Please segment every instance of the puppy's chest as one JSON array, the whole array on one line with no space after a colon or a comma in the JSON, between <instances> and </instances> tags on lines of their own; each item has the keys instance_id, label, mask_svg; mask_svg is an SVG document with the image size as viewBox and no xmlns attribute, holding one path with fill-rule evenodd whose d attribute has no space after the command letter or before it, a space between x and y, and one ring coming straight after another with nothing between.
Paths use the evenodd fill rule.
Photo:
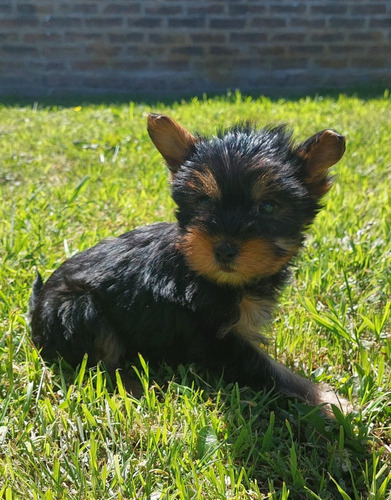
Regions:
<instances>
[{"instance_id":1,"label":"puppy's chest","mask_svg":"<svg viewBox=\"0 0 391 500\"><path fill-rule=\"evenodd\" d=\"M267 339L260 331L266 324L270 322L275 304L275 301L250 295L244 295L239 304L239 320L232 326L235 333L254 346L258 348L260 343L267 344Z\"/></svg>"}]
</instances>

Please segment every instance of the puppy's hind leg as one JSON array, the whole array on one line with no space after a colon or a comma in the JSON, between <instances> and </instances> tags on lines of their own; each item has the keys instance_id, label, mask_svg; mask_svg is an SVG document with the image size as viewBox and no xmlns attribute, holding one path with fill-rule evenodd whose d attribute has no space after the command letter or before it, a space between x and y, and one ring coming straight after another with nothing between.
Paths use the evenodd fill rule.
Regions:
<instances>
[{"instance_id":1,"label":"puppy's hind leg","mask_svg":"<svg viewBox=\"0 0 391 500\"><path fill-rule=\"evenodd\" d=\"M93 366L100 362L102 362L111 379L113 386L117 386L117 371L118 371L123 385L126 391L139 399L143 394L143 388L140 382L136 378L131 376L125 368L124 357L125 359L125 347L120 339L113 321L110 321L99 306L99 299L94 298L94 303L90 310L91 320L94 318L90 326L93 332L93 341L87 351L89 358L88 365Z\"/></svg>"},{"instance_id":2,"label":"puppy's hind leg","mask_svg":"<svg viewBox=\"0 0 391 500\"><path fill-rule=\"evenodd\" d=\"M122 345L118 338L114 324L106 315L99 298L93 293L79 289L72 290L66 289L59 291L53 290L49 287L44 287L39 295L34 297L31 301L31 320L32 338L37 348L41 349L42 357L47 361L53 361L59 356L72 366L75 367L81 363L85 354L88 354L88 366L93 366L102 361L111 368L118 368L121 364Z\"/></svg>"},{"instance_id":3,"label":"puppy's hind leg","mask_svg":"<svg viewBox=\"0 0 391 500\"><path fill-rule=\"evenodd\" d=\"M133 395L136 398L140 398L143 394L143 388L141 382L130 376L128 372L124 369L122 359L124 349L116 334L112 331L108 333L103 331L95 337L94 347L95 359L103 363L115 387L117 384L117 371L118 371L123 385L126 391Z\"/></svg>"}]
</instances>

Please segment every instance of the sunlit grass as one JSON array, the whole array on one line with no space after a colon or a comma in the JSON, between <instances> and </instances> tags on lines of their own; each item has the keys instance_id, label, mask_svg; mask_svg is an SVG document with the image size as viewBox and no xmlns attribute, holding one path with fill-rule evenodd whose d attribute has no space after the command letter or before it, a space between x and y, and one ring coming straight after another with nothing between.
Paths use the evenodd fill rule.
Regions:
<instances>
[{"instance_id":1,"label":"sunlit grass","mask_svg":"<svg viewBox=\"0 0 391 500\"><path fill-rule=\"evenodd\" d=\"M150 106L132 103L117 105L85 105L76 107L0 106L0 261L0 498L68 499L190 498L355 499L389 500L391 493L391 337L390 314L391 280L391 102L388 96L365 100L347 97L273 101L266 98L250 99L237 93L226 97ZM293 127L296 140L302 140L322 129L333 128L347 137L347 153L335 168L335 183L295 265L293 281L283 294L276 318L269 330L271 354L303 375L331 384L356 404L357 412L345 418L336 411L336 422L325 421L316 409L269 394L257 394L234 385L226 386L195 367L183 367L175 374L167 367L151 375L144 361L137 365L146 394L140 401L126 395L120 382L115 392L100 370L87 371L84 365L76 376L63 367L45 367L30 340L25 316L35 265L46 278L66 258L102 239L154 221L173 220L173 203L169 196L167 172L146 131L145 116L150 110L167 113L191 130L207 134L236 121L251 120L261 125L284 122Z\"/></svg>"}]
</instances>

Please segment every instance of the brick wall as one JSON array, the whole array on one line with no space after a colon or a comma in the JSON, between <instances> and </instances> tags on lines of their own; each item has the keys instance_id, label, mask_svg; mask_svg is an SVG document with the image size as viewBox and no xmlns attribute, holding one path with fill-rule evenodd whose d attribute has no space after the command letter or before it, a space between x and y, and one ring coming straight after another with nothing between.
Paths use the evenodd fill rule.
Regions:
<instances>
[{"instance_id":1,"label":"brick wall","mask_svg":"<svg viewBox=\"0 0 391 500\"><path fill-rule=\"evenodd\" d=\"M41 95L72 93L139 93L157 95L172 94L181 95L206 92L217 92L239 87L244 91L282 93L288 90L308 91L323 88L342 88L357 85L375 84L389 86L391 82L391 0L381 0L122 0L0 0L0 94Z\"/></svg>"}]
</instances>

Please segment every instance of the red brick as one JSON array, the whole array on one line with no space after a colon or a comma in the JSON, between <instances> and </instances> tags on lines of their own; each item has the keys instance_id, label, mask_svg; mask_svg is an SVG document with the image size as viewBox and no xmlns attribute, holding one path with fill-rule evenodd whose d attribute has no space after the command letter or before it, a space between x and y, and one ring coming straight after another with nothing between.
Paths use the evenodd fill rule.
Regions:
<instances>
[{"instance_id":1,"label":"red brick","mask_svg":"<svg viewBox=\"0 0 391 500\"><path fill-rule=\"evenodd\" d=\"M226 46L213 46L209 47L209 54L219 56L224 55L225 57L229 56L228 57L234 56L239 54L239 50L236 48L232 47L230 48Z\"/></svg>"},{"instance_id":2,"label":"red brick","mask_svg":"<svg viewBox=\"0 0 391 500\"><path fill-rule=\"evenodd\" d=\"M250 11L250 5L246 4L242 2L242 3L237 4L231 3L229 5L229 15L234 17L247 15Z\"/></svg>"},{"instance_id":3,"label":"red brick","mask_svg":"<svg viewBox=\"0 0 391 500\"><path fill-rule=\"evenodd\" d=\"M224 14L225 10L225 6L223 5L222 5L211 4L207 5L187 6L187 12L190 16L199 15L221 14Z\"/></svg>"},{"instance_id":4,"label":"red brick","mask_svg":"<svg viewBox=\"0 0 391 500\"><path fill-rule=\"evenodd\" d=\"M59 28L76 28L80 29L82 26L82 18L75 16L67 16L47 16L43 22L43 26L45 30Z\"/></svg>"},{"instance_id":5,"label":"red brick","mask_svg":"<svg viewBox=\"0 0 391 500\"><path fill-rule=\"evenodd\" d=\"M57 72L66 70L66 64L62 62L50 62L45 65L45 69L48 71L50 71Z\"/></svg>"},{"instance_id":6,"label":"red brick","mask_svg":"<svg viewBox=\"0 0 391 500\"><path fill-rule=\"evenodd\" d=\"M245 25L245 20L241 19L223 18L214 18L210 19L210 28L212 29L225 30L232 29L237 30L243 28Z\"/></svg>"},{"instance_id":7,"label":"red brick","mask_svg":"<svg viewBox=\"0 0 391 500\"><path fill-rule=\"evenodd\" d=\"M286 18L284 17L255 17L251 19L250 25L253 27L259 27L268 29L270 28L274 28L279 27L277 28L285 27L286 25Z\"/></svg>"},{"instance_id":8,"label":"red brick","mask_svg":"<svg viewBox=\"0 0 391 500\"><path fill-rule=\"evenodd\" d=\"M219 32L220 33L212 33L209 31L207 32L203 32L193 33L189 34L189 37L192 42L197 43L203 44L216 43L225 43L227 39L227 34Z\"/></svg>"},{"instance_id":9,"label":"red brick","mask_svg":"<svg viewBox=\"0 0 391 500\"><path fill-rule=\"evenodd\" d=\"M194 56L200 56L204 55L204 48L199 46L184 46L180 47L172 48L170 52L173 54L179 55Z\"/></svg>"},{"instance_id":10,"label":"red brick","mask_svg":"<svg viewBox=\"0 0 391 500\"><path fill-rule=\"evenodd\" d=\"M389 42L390 43L379 45L372 45L367 47L366 52L369 55L380 56L378 55L387 57L388 55L389 64L391 64L391 43Z\"/></svg>"},{"instance_id":11,"label":"red brick","mask_svg":"<svg viewBox=\"0 0 391 500\"><path fill-rule=\"evenodd\" d=\"M146 14L151 15L159 15L164 16L181 15L183 12L183 6L181 5L166 5L156 4L158 5L151 6L147 6L145 10Z\"/></svg>"},{"instance_id":12,"label":"red brick","mask_svg":"<svg viewBox=\"0 0 391 500\"><path fill-rule=\"evenodd\" d=\"M99 28L103 29L112 28L117 28L123 26L124 22L124 17L101 17L95 16L92 18L86 17L84 20L84 25L88 28Z\"/></svg>"},{"instance_id":13,"label":"red brick","mask_svg":"<svg viewBox=\"0 0 391 500\"><path fill-rule=\"evenodd\" d=\"M141 11L141 7L139 3L133 3L128 2L121 4L117 3L111 3L103 9L103 15L118 15L139 14Z\"/></svg>"},{"instance_id":14,"label":"red brick","mask_svg":"<svg viewBox=\"0 0 391 500\"><path fill-rule=\"evenodd\" d=\"M357 5L352 5L351 8L351 14L366 15L370 15L375 14L379 15L386 14L386 7L385 3L373 3L375 4Z\"/></svg>"},{"instance_id":15,"label":"red brick","mask_svg":"<svg viewBox=\"0 0 391 500\"><path fill-rule=\"evenodd\" d=\"M271 65L272 69L299 69L303 68L303 69L307 67L308 61L306 58L299 58L289 57L288 59L280 60L282 59L277 59L273 61L272 61Z\"/></svg>"},{"instance_id":16,"label":"red brick","mask_svg":"<svg viewBox=\"0 0 391 500\"><path fill-rule=\"evenodd\" d=\"M108 34L108 40L113 43L120 43L139 42L139 43L143 41L144 39L144 33L136 32L131 31L133 32L119 33L112 33Z\"/></svg>"},{"instance_id":17,"label":"red brick","mask_svg":"<svg viewBox=\"0 0 391 500\"><path fill-rule=\"evenodd\" d=\"M14 17L6 17L0 18L0 28L6 28L19 29L23 27L38 27L39 25L38 19L34 17L28 16L18 16Z\"/></svg>"},{"instance_id":18,"label":"red brick","mask_svg":"<svg viewBox=\"0 0 391 500\"><path fill-rule=\"evenodd\" d=\"M257 2L253 4L248 5L250 6L249 7L248 11L249 15L253 15L258 14L256 15L262 14L266 14L264 13L268 10L267 9L266 5L261 5Z\"/></svg>"},{"instance_id":19,"label":"red brick","mask_svg":"<svg viewBox=\"0 0 391 500\"><path fill-rule=\"evenodd\" d=\"M13 32L15 33L0 33L0 42L4 43L13 44L19 41L20 37L18 32Z\"/></svg>"},{"instance_id":20,"label":"red brick","mask_svg":"<svg viewBox=\"0 0 391 500\"><path fill-rule=\"evenodd\" d=\"M184 28L188 29L199 28L205 26L205 19L202 17L186 18L188 17L181 17L179 18L172 18L168 19L168 26L171 28Z\"/></svg>"},{"instance_id":21,"label":"red brick","mask_svg":"<svg viewBox=\"0 0 391 500\"><path fill-rule=\"evenodd\" d=\"M95 60L103 61L107 59L113 59L118 55L121 50L121 46L115 46L102 42L97 43L95 42L92 44L88 44L85 48L85 52L87 56L91 56Z\"/></svg>"},{"instance_id":22,"label":"red brick","mask_svg":"<svg viewBox=\"0 0 391 500\"><path fill-rule=\"evenodd\" d=\"M127 20L127 24L129 27L144 28L157 28L161 26L163 22L163 21L162 17L154 17L148 16L150 17L143 17L139 18L137 17L133 17Z\"/></svg>"},{"instance_id":23,"label":"red brick","mask_svg":"<svg viewBox=\"0 0 391 500\"><path fill-rule=\"evenodd\" d=\"M352 54L361 52L362 54L362 50L363 50L361 45L343 44L330 44L329 47L330 53L339 55L342 54Z\"/></svg>"},{"instance_id":24,"label":"red brick","mask_svg":"<svg viewBox=\"0 0 391 500\"><path fill-rule=\"evenodd\" d=\"M0 13L3 14L10 14L12 11L12 2L8 1L4 1L0 3Z\"/></svg>"},{"instance_id":25,"label":"red brick","mask_svg":"<svg viewBox=\"0 0 391 500\"><path fill-rule=\"evenodd\" d=\"M98 5L92 3L88 4L83 2L76 4L70 2L68 3L62 3L59 9L61 13L66 14L82 14L80 15L89 14L97 14L98 10Z\"/></svg>"},{"instance_id":26,"label":"red brick","mask_svg":"<svg viewBox=\"0 0 391 500\"><path fill-rule=\"evenodd\" d=\"M26 33L23 37L23 41L29 44L44 43L48 42L49 43L56 43L58 44L63 41L61 35L52 33L49 32L44 34L40 33Z\"/></svg>"},{"instance_id":27,"label":"red brick","mask_svg":"<svg viewBox=\"0 0 391 500\"><path fill-rule=\"evenodd\" d=\"M155 67L164 71L169 70L184 71L188 69L188 60L186 59L177 59L173 58L165 61L156 61L155 66Z\"/></svg>"},{"instance_id":28,"label":"red brick","mask_svg":"<svg viewBox=\"0 0 391 500\"><path fill-rule=\"evenodd\" d=\"M270 8L270 12L274 14L275 13L288 14L292 13L297 14L303 14L306 12L307 8L307 3L305 2L292 2L292 4L290 5L271 5Z\"/></svg>"},{"instance_id":29,"label":"red brick","mask_svg":"<svg viewBox=\"0 0 391 500\"><path fill-rule=\"evenodd\" d=\"M390 29L391 27L391 17L385 17L383 18L373 18L369 20L369 27L372 28L385 28Z\"/></svg>"},{"instance_id":30,"label":"red brick","mask_svg":"<svg viewBox=\"0 0 391 500\"><path fill-rule=\"evenodd\" d=\"M264 42L267 40L267 35L264 33L258 32L234 32L230 33L230 37L229 38L230 42L237 44L243 44L252 43L250 44L256 43L256 44Z\"/></svg>"},{"instance_id":31,"label":"red brick","mask_svg":"<svg viewBox=\"0 0 391 500\"><path fill-rule=\"evenodd\" d=\"M270 39L271 42L295 42L295 43L304 41L306 37L306 34L302 33L285 33L284 32L277 34L273 35Z\"/></svg>"},{"instance_id":32,"label":"red brick","mask_svg":"<svg viewBox=\"0 0 391 500\"><path fill-rule=\"evenodd\" d=\"M42 46L41 49L42 56L50 61L53 57L56 60L68 60L72 61L79 57L85 50L79 45L62 47L60 51L58 47L53 46L49 44L48 45Z\"/></svg>"},{"instance_id":33,"label":"red brick","mask_svg":"<svg viewBox=\"0 0 391 500\"><path fill-rule=\"evenodd\" d=\"M23 56L34 57L38 56L38 51L36 47L34 47L27 45L8 45L6 44L1 46L1 51L3 55L11 55L17 57Z\"/></svg>"},{"instance_id":34,"label":"red brick","mask_svg":"<svg viewBox=\"0 0 391 500\"><path fill-rule=\"evenodd\" d=\"M76 32L66 32L64 36L65 42L68 44L73 43L77 44L83 42L98 41L102 41L106 38L104 33L100 32L83 32L80 31Z\"/></svg>"},{"instance_id":35,"label":"red brick","mask_svg":"<svg viewBox=\"0 0 391 500\"><path fill-rule=\"evenodd\" d=\"M142 60L134 60L118 61L113 63L112 65L113 69L126 72L129 71L134 72L132 71L138 70L145 69L149 67L149 61L146 59Z\"/></svg>"},{"instance_id":36,"label":"red brick","mask_svg":"<svg viewBox=\"0 0 391 500\"><path fill-rule=\"evenodd\" d=\"M312 31L316 31L315 30L320 28L324 28L326 24L325 18L324 17L318 18L313 18L312 16L308 16L306 17L294 17L290 18L289 22L291 26L296 27L301 27L306 28Z\"/></svg>"},{"instance_id":37,"label":"red brick","mask_svg":"<svg viewBox=\"0 0 391 500\"><path fill-rule=\"evenodd\" d=\"M321 67L328 68L338 69L341 68L346 68L349 64L349 62L347 58L343 57L328 57L326 58L321 58L316 61L316 65Z\"/></svg>"},{"instance_id":38,"label":"red brick","mask_svg":"<svg viewBox=\"0 0 391 500\"><path fill-rule=\"evenodd\" d=\"M213 89L224 89L228 86L242 86L243 90L273 87L320 87L326 82L336 86L375 81L387 82L391 80L391 4L388 0L329 0L299 0L295 3L284 0L265 2L258 0L214 0L209 2L196 0L99 0L0 0L0 43L2 71L7 68L0 85L0 93L11 87L33 92L40 88L42 92L53 91L102 92L106 91L131 92L183 92L185 85L188 93Z\"/></svg>"},{"instance_id":39,"label":"red brick","mask_svg":"<svg viewBox=\"0 0 391 500\"><path fill-rule=\"evenodd\" d=\"M332 43L339 42L345 40L345 33L337 32L339 33L333 33L327 32L325 33L311 33L309 36L310 40L316 42L323 42L327 43L334 42Z\"/></svg>"},{"instance_id":40,"label":"red brick","mask_svg":"<svg viewBox=\"0 0 391 500\"><path fill-rule=\"evenodd\" d=\"M72 71L79 72L77 71L86 72L93 70L98 70L100 69L108 66L108 60L106 59L101 60L99 59L83 59L81 60L72 62L71 67Z\"/></svg>"},{"instance_id":41,"label":"red brick","mask_svg":"<svg viewBox=\"0 0 391 500\"><path fill-rule=\"evenodd\" d=\"M343 3L329 2L327 5L325 1L323 4L319 5L311 5L310 10L312 14L332 15L345 14L348 8L346 4L347 3Z\"/></svg>"},{"instance_id":42,"label":"red brick","mask_svg":"<svg viewBox=\"0 0 391 500\"><path fill-rule=\"evenodd\" d=\"M18 3L16 6L16 10L17 14L24 15L33 15L36 13L37 9L38 8L34 5L30 3Z\"/></svg>"},{"instance_id":43,"label":"red brick","mask_svg":"<svg viewBox=\"0 0 391 500\"><path fill-rule=\"evenodd\" d=\"M351 62L351 67L368 68L381 68L385 66L390 64L390 58L386 56L376 56L366 57L368 56L362 57L358 58L353 58Z\"/></svg>"},{"instance_id":44,"label":"red brick","mask_svg":"<svg viewBox=\"0 0 391 500\"><path fill-rule=\"evenodd\" d=\"M328 25L332 27L340 27L346 30L346 29L351 23L354 24L355 29L359 29L364 27L366 21L365 17L355 18L354 17L354 21L349 17L348 17L333 16L328 19Z\"/></svg>"},{"instance_id":45,"label":"red brick","mask_svg":"<svg viewBox=\"0 0 391 500\"><path fill-rule=\"evenodd\" d=\"M277 57L281 58L282 57L286 55L287 49L286 45L281 46L273 44L273 45L263 48L259 48L259 52L261 53L264 58L272 56L270 60L273 60ZM281 61L282 65L283 61Z\"/></svg>"},{"instance_id":46,"label":"red brick","mask_svg":"<svg viewBox=\"0 0 391 500\"><path fill-rule=\"evenodd\" d=\"M186 33L170 32L162 34L155 33L151 33L148 37L149 41L155 44L173 45L178 44L184 44L188 42L189 37Z\"/></svg>"},{"instance_id":47,"label":"red brick","mask_svg":"<svg viewBox=\"0 0 391 500\"><path fill-rule=\"evenodd\" d=\"M381 41L385 39L384 34L380 31L373 31L371 32L367 30L365 31L351 32L349 35L349 40L360 42L362 43L363 40L368 41Z\"/></svg>"},{"instance_id":48,"label":"red brick","mask_svg":"<svg viewBox=\"0 0 391 500\"><path fill-rule=\"evenodd\" d=\"M306 54L304 55L322 54L324 51L324 46L322 45L289 45L287 48L289 54L300 55Z\"/></svg>"}]
</instances>

